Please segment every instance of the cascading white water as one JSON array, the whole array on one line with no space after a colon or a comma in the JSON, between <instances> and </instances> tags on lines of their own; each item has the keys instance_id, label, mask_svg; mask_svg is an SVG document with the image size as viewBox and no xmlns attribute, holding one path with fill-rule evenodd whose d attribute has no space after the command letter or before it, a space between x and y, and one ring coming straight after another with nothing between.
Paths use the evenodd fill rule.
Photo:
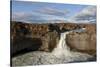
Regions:
<instances>
[{"instance_id":1,"label":"cascading white water","mask_svg":"<svg viewBox=\"0 0 100 67\"><path fill-rule=\"evenodd\" d=\"M72 57L77 57L82 55L85 56L85 55L89 56L89 55L77 52L70 51L70 49L66 43L66 35L72 32L84 32L85 30L85 28L81 28L83 29L78 29L70 31L69 31L62 33L61 32L59 43L58 43L56 48L54 49L52 53L57 57L61 57L64 56L69 57L67 56Z\"/></svg>"},{"instance_id":2,"label":"cascading white water","mask_svg":"<svg viewBox=\"0 0 100 67\"><path fill-rule=\"evenodd\" d=\"M69 51L69 48L66 44L65 38L66 40L66 35L72 32L84 32L85 30L85 28L81 28L83 29L78 29L70 31L69 31L62 33L61 32L59 43L57 44L57 48L55 49L63 49L61 50L68 49Z\"/></svg>"},{"instance_id":3,"label":"cascading white water","mask_svg":"<svg viewBox=\"0 0 100 67\"><path fill-rule=\"evenodd\" d=\"M66 44L66 40L65 42L66 36L66 34L70 33L68 32L63 32L65 33L61 33L59 43L58 43L56 48L54 49L52 53L56 56L60 56L65 54L65 53L69 54L70 50L70 49Z\"/></svg>"}]
</instances>

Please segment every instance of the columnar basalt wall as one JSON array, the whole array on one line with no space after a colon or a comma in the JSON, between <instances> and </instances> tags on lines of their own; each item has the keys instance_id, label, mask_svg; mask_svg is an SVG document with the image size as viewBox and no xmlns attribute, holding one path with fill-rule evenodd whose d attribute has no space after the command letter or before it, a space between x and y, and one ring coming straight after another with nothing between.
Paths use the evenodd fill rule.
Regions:
<instances>
[{"instance_id":1,"label":"columnar basalt wall","mask_svg":"<svg viewBox=\"0 0 100 67\"><path fill-rule=\"evenodd\" d=\"M72 49L70 50L74 50L84 52L91 54L95 54L96 52L96 24L84 24L68 23L56 23L52 24L48 23L42 24L37 24L25 23L13 21L12 23L11 21L11 51L12 53L16 53L18 51L25 49L25 48L35 50L50 51L51 51L56 47L60 37L59 37L62 32L69 31L71 30L83 28L83 27L86 28L86 32L82 33L73 32L67 35L66 36L66 41L67 45Z\"/></svg>"}]
</instances>

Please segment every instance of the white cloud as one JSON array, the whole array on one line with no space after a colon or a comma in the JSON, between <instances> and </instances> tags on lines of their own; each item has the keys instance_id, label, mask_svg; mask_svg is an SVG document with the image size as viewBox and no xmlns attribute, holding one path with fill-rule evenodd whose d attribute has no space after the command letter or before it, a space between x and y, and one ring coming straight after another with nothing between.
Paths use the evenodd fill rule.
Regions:
<instances>
[{"instance_id":1,"label":"white cloud","mask_svg":"<svg viewBox=\"0 0 100 67\"><path fill-rule=\"evenodd\" d=\"M38 20L58 20L56 19L61 20L62 18L62 20L66 19L63 17L54 15L44 14L36 12L29 12L31 13L25 12L16 12L12 14L12 20L31 20L29 19Z\"/></svg>"},{"instance_id":2,"label":"white cloud","mask_svg":"<svg viewBox=\"0 0 100 67\"><path fill-rule=\"evenodd\" d=\"M66 18L65 17L68 12L67 11L59 10L51 8L47 7L49 8L46 7L45 8L39 9L29 12L13 12L12 15L12 20L17 21L31 22L38 21L42 21L45 20L43 21L47 20L45 21L50 20L66 20Z\"/></svg>"},{"instance_id":3,"label":"white cloud","mask_svg":"<svg viewBox=\"0 0 100 67\"><path fill-rule=\"evenodd\" d=\"M60 10L53 8L48 7L44 7L44 8L37 10L37 12L48 15L60 16L64 16L63 17L67 15L69 12L68 10Z\"/></svg>"},{"instance_id":4,"label":"white cloud","mask_svg":"<svg viewBox=\"0 0 100 67\"><path fill-rule=\"evenodd\" d=\"M29 22L40 21L47 20L45 21L50 20L65 20L73 22L84 23L92 23L90 22L94 23L92 22L96 23L96 6L89 6L85 8L77 14L68 19L68 17L66 20L67 13L68 15L68 10L63 11L65 10L60 10L52 8L46 7L41 9L37 9L35 12L35 10L31 12L13 12L12 16L12 20L22 21Z\"/></svg>"},{"instance_id":5,"label":"white cloud","mask_svg":"<svg viewBox=\"0 0 100 67\"><path fill-rule=\"evenodd\" d=\"M31 16L31 13L19 12L13 12L12 15L12 20L23 20L28 17Z\"/></svg>"},{"instance_id":6,"label":"white cloud","mask_svg":"<svg viewBox=\"0 0 100 67\"><path fill-rule=\"evenodd\" d=\"M96 23L96 6L89 6L85 8L80 12L71 18L71 20L75 21L76 22L80 22L87 23L87 22L91 23L89 22Z\"/></svg>"}]
</instances>

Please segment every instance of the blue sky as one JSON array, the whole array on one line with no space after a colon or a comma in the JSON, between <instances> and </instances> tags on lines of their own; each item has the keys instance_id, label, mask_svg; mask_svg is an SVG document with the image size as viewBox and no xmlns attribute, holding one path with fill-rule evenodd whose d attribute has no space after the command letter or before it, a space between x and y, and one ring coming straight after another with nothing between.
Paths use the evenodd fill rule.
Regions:
<instances>
[{"instance_id":1,"label":"blue sky","mask_svg":"<svg viewBox=\"0 0 100 67\"><path fill-rule=\"evenodd\" d=\"M47 20L67 20L65 21L71 20L75 20L77 19L77 15L78 15L80 16L83 11L84 16L86 13L95 13L95 14L91 15L89 14L85 16L92 17L90 16L96 17L96 11L96 6L88 5L71 4L65 4L51 3L37 2L32 2L18 1L12 1L12 19L18 21L20 21L33 22L37 20L37 21L40 20L38 21ZM95 9L91 11L93 12L90 11L92 10L88 10L91 8L92 9ZM81 16L83 20L83 18L85 17ZM78 19L80 18L79 16Z\"/></svg>"}]
</instances>

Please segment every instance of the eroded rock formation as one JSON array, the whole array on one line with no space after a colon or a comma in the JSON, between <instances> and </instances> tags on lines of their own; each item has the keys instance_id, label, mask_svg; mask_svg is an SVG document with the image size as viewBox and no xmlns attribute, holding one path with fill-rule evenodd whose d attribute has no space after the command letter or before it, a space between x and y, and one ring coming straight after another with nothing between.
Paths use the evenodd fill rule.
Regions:
<instances>
[{"instance_id":1,"label":"eroded rock formation","mask_svg":"<svg viewBox=\"0 0 100 67\"><path fill-rule=\"evenodd\" d=\"M18 22L11 22L11 52L12 54L17 52L18 51L25 49L30 49L38 51L37 50L47 51L51 51L56 47L59 40L60 33L62 33L62 32L71 30L83 28L83 27L86 28L86 32L82 33L84 32L81 33L73 32L67 35L66 37L66 41L67 45L72 49L70 50L74 50L83 52L88 53L93 55L96 54L96 25L94 24L83 24L67 23L63 23L47 24L33 24Z\"/></svg>"}]
</instances>

